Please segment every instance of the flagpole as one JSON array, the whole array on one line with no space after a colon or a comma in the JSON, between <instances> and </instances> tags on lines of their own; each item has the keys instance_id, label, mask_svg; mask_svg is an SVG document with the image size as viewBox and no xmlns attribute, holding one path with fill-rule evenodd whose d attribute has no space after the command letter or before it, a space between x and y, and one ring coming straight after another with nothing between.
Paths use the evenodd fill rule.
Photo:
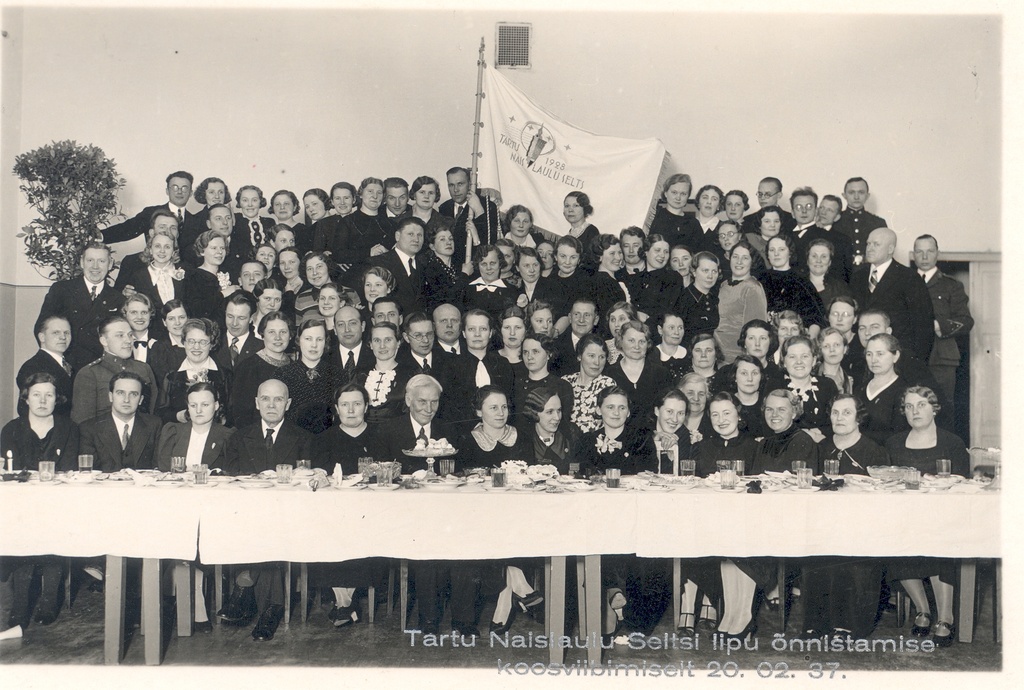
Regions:
<instances>
[{"instance_id":1,"label":"flagpole","mask_svg":"<svg viewBox=\"0 0 1024 690\"><path fill-rule=\"evenodd\" d=\"M481 117L483 95L483 75L486 64L484 55L485 47L485 40L482 36L477 61L478 70L475 107L474 129L472 159L470 174L470 193L475 195L477 188L478 166L478 160L480 156L479 147L480 130L483 125ZM466 249L466 262L471 261L473 242L473 232L467 232ZM472 223L473 215L472 208L469 207L467 216ZM485 216L489 218L485 204L484 210Z\"/></svg>"}]
</instances>

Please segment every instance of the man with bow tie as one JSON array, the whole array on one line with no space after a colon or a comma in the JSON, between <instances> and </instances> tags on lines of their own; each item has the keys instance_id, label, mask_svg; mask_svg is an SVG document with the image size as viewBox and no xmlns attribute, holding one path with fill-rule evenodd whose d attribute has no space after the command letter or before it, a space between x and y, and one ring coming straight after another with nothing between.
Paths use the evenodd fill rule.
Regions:
<instances>
[{"instance_id":1,"label":"man with bow tie","mask_svg":"<svg viewBox=\"0 0 1024 690\"><path fill-rule=\"evenodd\" d=\"M156 343L156 339L150 337L150 330L152 311L152 304L149 298L143 293L135 293L126 299L121 311L131 327L131 335L133 339L132 358L141 363L148 363L149 349Z\"/></svg>"}]
</instances>

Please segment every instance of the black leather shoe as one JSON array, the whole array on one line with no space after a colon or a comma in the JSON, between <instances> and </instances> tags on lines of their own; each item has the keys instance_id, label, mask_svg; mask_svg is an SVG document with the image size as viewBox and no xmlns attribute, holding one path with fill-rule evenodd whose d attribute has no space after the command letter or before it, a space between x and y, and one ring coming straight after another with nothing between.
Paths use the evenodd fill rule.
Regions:
<instances>
[{"instance_id":1,"label":"black leather shoe","mask_svg":"<svg viewBox=\"0 0 1024 690\"><path fill-rule=\"evenodd\" d=\"M200 622L198 621L194 623L194 631L197 633L213 633L213 626L210 620Z\"/></svg>"},{"instance_id":2,"label":"black leather shoe","mask_svg":"<svg viewBox=\"0 0 1024 690\"><path fill-rule=\"evenodd\" d=\"M238 625L243 625L253 618L254 612L255 597L251 587L243 587L235 586L231 592L227 601L222 609L216 613L217 617L226 623Z\"/></svg>"},{"instance_id":3,"label":"black leather shoe","mask_svg":"<svg viewBox=\"0 0 1024 690\"><path fill-rule=\"evenodd\" d=\"M281 605L270 605L260 616L252 632L253 639L259 641L267 641L272 640L277 629L284 615L284 607Z\"/></svg>"},{"instance_id":4,"label":"black leather shoe","mask_svg":"<svg viewBox=\"0 0 1024 690\"><path fill-rule=\"evenodd\" d=\"M931 616L929 612L919 612L915 618L914 625L911 630L911 634L921 637L927 636L930 633L932 625Z\"/></svg>"},{"instance_id":5,"label":"black leather shoe","mask_svg":"<svg viewBox=\"0 0 1024 690\"><path fill-rule=\"evenodd\" d=\"M47 598L39 598L35 612L34 621L45 626L54 623L58 618L61 608L62 602Z\"/></svg>"},{"instance_id":6,"label":"black leather shoe","mask_svg":"<svg viewBox=\"0 0 1024 690\"><path fill-rule=\"evenodd\" d=\"M334 614L333 623L334 627L338 628L359 622L359 616L354 606L340 607L335 606L331 613Z\"/></svg>"},{"instance_id":7,"label":"black leather shoe","mask_svg":"<svg viewBox=\"0 0 1024 690\"><path fill-rule=\"evenodd\" d=\"M509 631L515 619L518 608L513 601L513 604L510 608L508 615L504 623L499 623L492 621L490 624L489 633L494 634L503 635Z\"/></svg>"},{"instance_id":8,"label":"black leather shoe","mask_svg":"<svg viewBox=\"0 0 1024 690\"><path fill-rule=\"evenodd\" d=\"M524 612L537 622L543 625L544 619L544 598L540 593L535 591L524 597L520 597L513 595L515 604Z\"/></svg>"}]
</instances>

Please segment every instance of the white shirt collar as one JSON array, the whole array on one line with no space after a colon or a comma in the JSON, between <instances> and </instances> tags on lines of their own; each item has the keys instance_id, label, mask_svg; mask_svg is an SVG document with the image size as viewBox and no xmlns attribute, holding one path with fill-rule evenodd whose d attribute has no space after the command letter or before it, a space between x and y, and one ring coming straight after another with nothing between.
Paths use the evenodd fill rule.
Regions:
<instances>
[{"instance_id":1,"label":"white shirt collar","mask_svg":"<svg viewBox=\"0 0 1024 690\"><path fill-rule=\"evenodd\" d=\"M101 293L104 288L105 288L106 284L105 280L98 283L93 283L90 281L83 274L83 278L87 291L91 292L94 285L97 289L97 295Z\"/></svg>"},{"instance_id":2,"label":"white shirt collar","mask_svg":"<svg viewBox=\"0 0 1024 690\"><path fill-rule=\"evenodd\" d=\"M111 418L113 421L119 439L121 438L125 424L128 424L129 436L131 436L134 430L134 425L137 415L133 415L129 421L125 422L118 418L111 411Z\"/></svg>"},{"instance_id":3,"label":"white shirt collar","mask_svg":"<svg viewBox=\"0 0 1024 690\"><path fill-rule=\"evenodd\" d=\"M274 434L274 441L276 442L278 438L278 434L280 430L284 420L282 419L277 425L273 426L268 426L266 422L261 418L261 424L262 436L265 437L268 429L273 430Z\"/></svg>"},{"instance_id":4,"label":"white shirt collar","mask_svg":"<svg viewBox=\"0 0 1024 690\"><path fill-rule=\"evenodd\" d=\"M408 270L408 264L410 259L415 262L415 257L407 254L401 250L395 245L394 250L401 260L403 265L404 269Z\"/></svg>"},{"instance_id":5,"label":"white shirt collar","mask_svg":"<svg viewBox=\"0 0 1024 690\"><path fill-rule=\"evenodd\" d=\"M489 283L484 280L481 275L479 276L468 284L475 285L494 286L502 288L508 287L501 278Z\"/></svg>"},{"instance_id":6,"label":"white shirt collar","mask_svg":"<svg viewBox=\"0 0 1024 690\"><path fill-rule=\"evenodd\" d=\"M250 330L246 329L241 336L235 336L228 332L226 333L226 337L229 348L234 338L238 337L237 346L240 350L244 344L247 340L250 334Z\"/></svg>"},{"instance_id":7,"label":"white shirt collar","mask_svg":"<svg viewBox=\"0 0 1024 690\"><path fill-rule=\"evenodd\" d=\"M877 266L873 265L871 271L875 273L877 281L881 282L884 275L894 260L891 258L885 262Z\"/></svg>"},{"instance_id":8,"label":"white shirt collar","mask_svg":"<svg viewBox=\"0 0 1024 690\"><path fill-rule=\"evenodd\" d=\"M341 355L342 359L342 365L344 365L347 358L348 353L352 351L354 360L358 360L360 355L362 346L362 341L356 347L349 349L339 343L339 351Z\"/></svg>"},{"instance_id":9,"label":"white shirt collar","mask_svg":"<svg viewBox=\"0 0 1024 690\"><path fill-rule=\"evenodd\" d=\"M420 430L422 429L427 438L430 439L431 435L430 431L432 422L421 426L415 419L410 416L410 420L412 424L414 436L418 438Z\"/></svg>"},{"instance_id":10,"label":"white shirt collar","mask_svg":"<svg viewBox=\"0 0 1024 690\"><path fill-rule=\"evenodd\" d=\"M40 351L44 352L50 356L60 364L62 367L65 360L63 355L46 349L47 348L40 347Z\"/></svg>"},{"instance_id":11,"label":"white shirt collar","mask_svg":"<svg viewBox=\"0 0 1024 690\"><path fill-rule=\"evenodd\" d=\"M926 283L930 281L938 271L938 266L933 266L929 271L921 272L919 271L923 278Z\"/></svg>"},{"instance_id":12,"label":"white shirt collar","mask_svg":"<svg viewBox=\"0 0 1024 690\"><path fill-rule=\"evenodd\" d=\"M206 370L218 370L216 363L209 355L204 362L194 365L186 358L182 363L178 370L179 371L196 371L205 369Z\"/></svg>"}]
</instances>

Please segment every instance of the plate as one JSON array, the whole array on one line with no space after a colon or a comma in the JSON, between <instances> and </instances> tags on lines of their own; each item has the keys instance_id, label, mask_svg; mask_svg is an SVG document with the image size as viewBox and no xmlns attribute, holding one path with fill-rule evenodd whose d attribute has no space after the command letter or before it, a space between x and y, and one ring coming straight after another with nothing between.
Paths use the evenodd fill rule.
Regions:
<instances>
[{"instance_id":1,"label":"plate","mask_svg":"<svg viewBox=\"0 0 1024 690\"><path fill-rule=\"evenodd\" d=\"M157 488L179 488L185 485L184 481L156 481L151 485Z\"/></svg>"},{"instance_id":2,"label":"plate","mask_svg":"<svg viewBox=\"0 0 1024 690\"><path fill-rule=\"evenodd\" d=\"M640 488L641 491L658 492L667 492L672 491L672 487L666 485L660 484L651 484L647 485L642 485Z\"/></svg>"},{"instance_id":3,"label":"plate","mask_svg":"<svg viewBox=\"0 0 1024 690\"><path fill-rule=\"evenodd\" d=\"M402 450L403 454L410 457L435 458L447 457L456 455L458 451L454 447L450 447L443 450L435 449L418 449Z\"/></svg>"},{"instance_id":4,"label":"plate","mask_svg":"<svg viewBox=\"0 0 1024 690\"><path fill-rule=\"evenodd\" d=\"M261 489L272 488L275 484L269 481L258 481L248 480L246 481L241 481L239 485L244 489Z\"/></svg>"},{"instance_id":5,"label":"plate","mask_svg":"<svg viewBox=\"0 0 1024 690\"><path fill-rule=\"evenodd\" d=\"M427 482L420 484L421 488L430 491L442 491L455 489L464 484L466 482Z\"/></svg>"},{"instance_id":6,"label":"plate","mask_svg":"<svg viewBox=\"0 0 1024 690\"><path fill-rule=\"evenodd\" d=\"M481 486L487 491L503 492L510 490L512 487L508 485L499 487L495 487L486 483Z\"/></svg>"},{"instance_id":7,"label":"plate","mask_svg":"<svg viewBox=\"0 0 1024 690\"><path fill-rule=\"evenodd\" d=\"M796 486L790 486L789 489L793 491L804 492L811 492L818 491L820 487L808 487L804 488Z\"/></svg>"},{"instance_id":8,"label":"plate","mask_svg":"<svg viewBox=\"0 0 1024 690\"><path fill-rule=\"evenodd\" d=\"M741 487L737 487L730 489L724 489L720 487L715 488L711 489L716 492L723 493L734 493L745 492L747 487L743 486Z\"/></svg>"},{"instance_id":9,"label":"plate","mask_svg":"<svg viewBox=\"0 0 1024 690\"><path fill-rule=\"evenodd\" d=\"M388 491L398 489L402 485L396 484L387 484L383 485L379 484L370 484L369 488L376 491Z\"/></svg>"}]
</instances>

